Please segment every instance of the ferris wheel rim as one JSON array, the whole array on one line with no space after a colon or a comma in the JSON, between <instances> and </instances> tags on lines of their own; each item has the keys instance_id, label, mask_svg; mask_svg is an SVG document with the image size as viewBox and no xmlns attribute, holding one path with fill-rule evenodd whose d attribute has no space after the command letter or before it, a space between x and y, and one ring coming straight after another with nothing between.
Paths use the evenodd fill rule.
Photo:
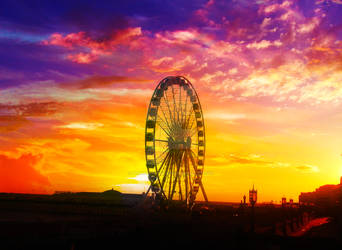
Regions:
<instances>
[{"instance_id":1,"label":"ferris wheel rim","mask_svg":"<svg viewBox=\"0 0 342 250\"><path fill-rule=\"evenodd\" d=\"M200 162L199 158L201 158L201 165L197 165L196 164L192 154L196 155L190 148L182 151L186 157L191 158L191 163L193 166L195 172L193 181L193 185L195 185L195 179L201 181L203 176L205 153L205 129L203 113L200 101L197 93L190 81L183 76L174 76L170 77L166 77L159 82L153 93L151 100L149 104L147 116L146 120L145 135L145 155L147 164L147 168L151 185L154 185L157 179L161 190L156 191L162 194L164 198L170 199L170 188L168 196L163 188L164 182L161 183L161 179L157 168L156 153L156 138L155 134L156 130L157 122L157 116L160 104L158 105L153 105L152 102L154 97L159 93L167 90L168 87L171 86L173 92L173 85L180 85L180 96L181 94L181 87L188 85L195 97L195 101L191 101L192 107L191 112L193 111L194 103L199 105L196 112L200 112L200 117L195 117L196 125L196 131L198 132L197 143L197 155L196 159L198 164ZM154 163L153 172L149 166L149 161L147 152L148 146L147 147L148 127L149 117L152 113L151 109L157 107L153 111L154 115L153 142L153 157ZM189 197L185 197L185 201L189 201L194 200L197 194L198 190L198 185L196 189L190 185L191 189L188 195ZM174 194L174 186L177 185L177 176L174 183L173 182L173 188L171 192L171 201ZM163 160L163 164L170 156L170 150ZM200 145L199 136L199 130L201 133L202 145ZM199 157L198 153L201 146L202 155L203 156ZM151 176L156 173L158 174L154 176L154 180L151 180ZM201 124L201 130L199 129L198 124ZM201 167L200 171L198 171L198 167ZM189 176L189 181L191 184L191 180ZM183 108L180 106L181 112ZM173 107L173 111L175 111L175 107ZM191 137L186 138L190 139L191 142ZM181 162L182 160L183 154L181 157ZM178 175L179 170L179 166L177 174ZM164 166L162 164L160 167ZM189 93L187 90L187 94ZM171 81L168 83L166 82ZM171 184L171 177L170 182Z\"/></svg>"}]
</instances>

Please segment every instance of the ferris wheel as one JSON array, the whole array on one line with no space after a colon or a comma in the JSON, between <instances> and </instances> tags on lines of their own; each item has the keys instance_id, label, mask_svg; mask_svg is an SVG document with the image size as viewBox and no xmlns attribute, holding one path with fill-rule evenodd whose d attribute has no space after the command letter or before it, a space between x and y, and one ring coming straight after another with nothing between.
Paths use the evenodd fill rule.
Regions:
<instances>
[{"instance_id":1,"label":"ferris wheel","mask_svg":"<svg viewBox=\"0 0 342 250\"><path fill-rule=\"evenodd\" d=\"M208 200L202 183L202 179L205 156L205 131L203 115L200 102L197 94L191 83L185 77L179 76L171 76L163 79L157 86L153 94L149 105L146 122L145 135L145 154L149 180L151 184L149 189L163 199L168 201L172 201L176 200L181 201L190 206L194 203L197 194L200 188L206 201Z\"/></svg>"}]
</instances>

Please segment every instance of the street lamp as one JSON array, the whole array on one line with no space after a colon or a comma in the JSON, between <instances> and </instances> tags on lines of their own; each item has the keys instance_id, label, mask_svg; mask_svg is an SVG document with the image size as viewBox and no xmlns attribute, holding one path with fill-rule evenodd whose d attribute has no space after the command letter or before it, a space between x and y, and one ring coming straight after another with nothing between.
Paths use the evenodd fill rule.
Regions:
<instances>
[{"instance_id":1,"label":"street lamp","mask_svg":"<svg viewBox=\"0 0 342 250\"><path fill-rule=\"evenodd\" d=\"M253 208L255 204L256 204L257 200L257 190L254 189L254 185L253 184L253 189L251 190L249 190L249 201L252 206Z\"/></svg>"}]
</instances>

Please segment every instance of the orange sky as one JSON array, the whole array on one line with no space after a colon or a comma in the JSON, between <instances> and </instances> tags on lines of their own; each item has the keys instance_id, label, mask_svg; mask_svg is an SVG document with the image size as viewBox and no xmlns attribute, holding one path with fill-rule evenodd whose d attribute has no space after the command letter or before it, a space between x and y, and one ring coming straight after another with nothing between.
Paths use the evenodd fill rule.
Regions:
<instances>
[{"instance_id":1,"label":"orange sky","mask_svg":"<svg viewBox=\"0 0 342 250\"><path fill-rule=\"evenodd\" d=\"M342 173L341 144L342 64L342 42L336 29L325 29L333 21L326 18L327 13L318 3L312 7L313 15L309 17L298 3L290 1L268 1L255 7L254 16L245 20L212 19L209 14L219 10L214 1L210 1L191 13L192 22L184 27L178 27L168 30L150 30L135 23L128 27L118 29L107 41L96 40L84 30L57 32L30 42L41 49L54 49L63 56L53 58L65 66L65 70L50 67L47 79L38 79L0 89L0 192L51 193L55 191L102 191L113 188L123 192L142 192L147 190L147 171L145 166L144 133L147 108L154 89L160 80L169 75L183 75L191 81L201 101L206 128L206 155L203 182L210 201L240 201L253 185L258 189L258 197L260 202L280 202L282 195L297 200L300 192L312 191L321 185L338 183ZM0 68L9 77L25 77L14 72ZM199 17L207 18L205 27L197 23ZM79 74L67 73L68 67L74 67ZM223 34L213 34L209 28L221 30Z\"/></svg>"}]
</instances>

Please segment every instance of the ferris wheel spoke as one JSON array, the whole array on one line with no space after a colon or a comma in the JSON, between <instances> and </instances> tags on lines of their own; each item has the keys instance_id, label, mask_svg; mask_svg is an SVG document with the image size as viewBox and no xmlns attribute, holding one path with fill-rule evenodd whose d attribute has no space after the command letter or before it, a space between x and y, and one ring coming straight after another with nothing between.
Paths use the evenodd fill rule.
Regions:
<instances>
[{"instance_id":1,"label":"ferris wheel spoke","mask_svg":"<svg viewBox=\"0 0 342 250\"><path fill-rule=\"evenodd\" d=\"M160 150L157 151L156 149L156 159L157 163L160 163L163 157L165 157L166 153L170 152L169 151L168 147L163 147L161 148L160 146Z\"/></svg>"},{"instance_id":2,"label":"ferris wheel spoke","mask_svg":"<svg viewBox=\"0 0 342 250\"><path fill-rule=\"evenodd\" d=\"M182 171L183 173L181 166L180 167L180 175L178 177L178 182L179 188L178 186L179 192L179 197L181 201L183 200L182 185L182 177L181 179L182 175Z\"/></svg>"},{"instance_id":3,"label":"ferris wheel spoke","mask_svg":"<svg viewBox=\"0 0 342 250\"><path fill-rule=\"evenodd\" d=\"M196 133L198 131L196 127L195 129L194 129L190 131L191 133L190 137L193 137Z\"/></svg>"},{"instance_id":4,"label":"ferris wheel spoke","mask_svg":"<svg viewBox=\"0 0 342 250\"><path fill-rule=\"evenodd\" d=\"M194 151L190 149L190 151L193 156L193 157L197 158L197 157ZM197 164L196 167L197 169Z\"/></svg>"},{"instance_id":5,"label":"ferris wheel spoke","mask_svg":"<svg viewBox=\"0 0 342 250\"><path fill-rule=\"evenodd\" d=\"M160 105L160 110L161 110L164 117L164 118L160 115L158 113L158 118L162 120L167 126L169 129L170 131L171 129L171 127L168 121L168 118L165 113L164 109L162 105Z\"/></svg>"},{"instance_id":6,"label":"ferris wheel spoke","mask_svg":"<svg viewBox=\"0 0 342 250\"><path fill-rule=\"evenodd\" d=\"M191 119L191 123L188 128L189 129L191 130L195 128L196 130L197 128L197 127L193 125L196 125L195 120L197 119Z\"/></svg>"},{"instance_id":7,"label":"ferris wheel spoke","mask_svg":"<svg viewBox=\"0 0 342 250\"><path fill-rule=\"evenodd\" d=\"M161 126L165 132L170 133L172 132L169 130L167 125L163 120L159 119L160 120L157 120L157 125ZM159 116L157 117L159 118Z\"/></svg>"},{"instance_id":8,"label":"ferris wheel spoke","mask_svg":"<svg viewBox=\"0 0 342 250\"><path fill-rule=\"evenodd\" d=\"M171 127L169 123L166 115L162 106L161 107L161 108L163 115L165 119L165 121L163 120L161 116L157 116L164 121L166 123L169 130L170 131L171 131Z\"/></svg>"},{"instance_id":9,"label":"ferris wheel spoke","mask_svg":"<svg viewBox=\"0 0 342 250\"><path fill-rule=\"evenodd\" d=\"M184 173L185 190L185 202L187 202L188 192L188 177L187 162L187 152L185 151L183 159Z\"/></svg>"},{"instance_id":10,"label":"ferris wheel spoke","mask_svg":"<svg viewBox=\"0 0 342 250\"><path fill-rule=\"evenodd\" d=\"M187 201L187 197L188 187L187 177L186 160L186 150L185 152L184 150L183 155L181 162L181 175L179 178L179 184L180 188L181 200Z\"/></svg>"},{"instance_id":11,"label":"ferris wheel spoke","mask_svg":"<svg viewBox=\"0 0 342 250\"><path fill-rule=\"evenodd\" d=\"M171 85L172 90L173 102L174 104L173 109L174 117L174 121L176 121L176 106L175 95L173 85Z\"/></svg>"},{"instance_id":12,"label":"ferris wheel spoke","mask_svg":"<svg viewBox=\"0 0 342 250\"><path fill-rule=\"evenodd\" d=\"M165 181L164 179L167 178L167 171L168 173L171 157L171 152L169 152L167 160L164 163L163 168L160 168L160 172L161 174L163 169L164 170L163 174L160 176L163 176L163 179Z\"/></svg>"},{"instance_id":13,"label":"ferris wheel spoke","mask_svg":"<svg viewBox=\"0 0 342 250\"><path fill-rule=\"evenodd\" d=\"M197 127L193 127L193 128L188 129L189 136L192 138L195 134L197 131Z\"/></svg>"},{"instance_id":14,"label":"ferris wheel spoke","mask_svg":"<svg viewBox=\"0 0 342 250\"><path fill-rule=\"evenodd\" d=\"M200 177L197 173L197 165L196 165L194 160L193 155L196 157L195 153L190 149L190 153L191 159L195 173L195 176Z\"/></svg>"},{"instance_id":15,"label":"ferris wheel spoke","mask_svg":"<svg viewBox=\"0 0 342 250\"><path fill-rule=\"evenodd\" d=\"M174 164L174 154L172 154L171 162L170 166L171 170L170 168L169 184L168 194L168 198L170 198L171 194L171 189L172 179Z\"/></svg>"},{"instance_id":16,"label":"ferris wheel spoke","mask_svg":"<svg viewBox=\"0 0 342 250\"><path fill-rule=\"evenodd\" d=\"M196 125L195 121L196 123L196 119L194 115L190 115L192 116L189 118L188 124L188 128L191 128L189 129L193 128L194 125Z\"/></svg>"},{"instance_id":17,"label":"ferris wheel spoke","mask_svg":"<svg viewBox=\"0 0 342 250\"><path fill-rule=\"evenodd\" d=\"M167 105L170 117L171 119L172 117L172 112L170 106L170 105L166 97L165 98L166 95L166 93L163 97L165 101L165 102Z\"/></svg>"},{"instance_id":18,"label":"ferris wheel spoke","mask_svg":"<svg viewBox=\"0 0 342 250\"><path fill-rule=\"evenodd\" d=\"M170 182L170 189L172 184L172 190L170 195L169 196L170 198L168 199L172 200L175 190L175 189L177 182L179 168L177 166L177 173L175 174L174 181L171 177Z\"/></svg>"},{"instance_id":19,"label":"ferris wheel spoke","mask_svg":"<svg viewBox=\"0 0 342 250\"><path fill-rule=\"evenodd\" d=\"M187 118L185 126L186 124L186 127L188 127L190 120L191 116L192 118L193 109L190 109L190 113L188 117Z\"/></svg>"},{"instance_id":20,"label":"ferris wheel spoke","mask_svg":"<svg viewBox=\"0 0 342 250\"><path fill-rule=\"evenodd\" d=\"M186 117L187 107L187 98L188 100L187 95L185 95L184 110L182 113L181 120L181 124L184 125L185 117ZM183 111L183 108L182 109Z\"/></svg>"},{"instance_id":21,"label":"ferris wheel spoke","mask_svg":"<svg viewBox=\"0 0 342 250\"><path fill-rule=\"evenodd\" d=\"M172 153L168 154L168 158L167 160L166 167L165 171L163 175L162 183L160 184L162 192L163 192L166 197L166 191L165 193L164 185L167 179L169 170L170 168L171 154Z\"/></svg>"},{"instance_id":22,"label":"ferris wheel spoke","mask_svg":"<svg viewBox=\"0 0 342 250\"><path fill-rule=\"evenodd\" d=\"M187 174L186 179L187 177L187 181L189 184L189 189L187 193L187 198L188 198L192 189L192 181L190 168L189 159L190 158L189 155L189 150L186 150L187 159L186 162Z\"/></svg>"},{"instance_id":23,"label":"ferris wheel spoke","mask_svg":"<svg viewBox=\"0 0 342 250\"><path fill-rule=\"evenodd\" d=\"M157 141L155 145L156 156L158 153L158 156L164 153L169 150L168 146L164 143L163 142L159 142Z\"/></svg>"},{"instance_id":24,"label":"ferris wheel spoke","mask_svg":"<svg viewBox=\"0 0 342 250\"><path fill-rule=\"evenodd\" d=\"M156 157L156 161L158 164L158 162L162 156L166 153L170 153L169 152L168 146L163 152ZM165 158L164 159L165 161Z\"/></svg>"},{"instance_id":25,"label":"ferris wheel spoke","mask_svg":"<svg viewBox=\"0 0 342 250\"><path fill-rule=\"evenodd\" d=\"M155 139L155 141L168 143L168 140Z\"/></svg>"},{"instance_id":26,"label":"ferris wheel spoke","mask_svg":"<svg viewBox=\"0 0 342 250\"><path fill-rule=\"evenodd\" d=\"M166 184L168 187L168 191L167 198L170 199L171 193L171 184L172 174L173 164L171 159L170 169L169 167L170 170L167 177L168 184Z\"/></svg>"},{"instance_id":27,"label":"ferris wheel spoke","mask_svg":"<svg viewBox=\"0 0 342 250\"><path fill-rule=\"evenodd\" d=\"M156 170L157 174L158 177L159 175L159 174L162 170L165 165L165 163L168 159L170 155L170 153L171 152L167 151L167 154L163 160L162 164L160 165L159 169Z\"/></svg>"},{"instance_id":28,"label":"ferris wheel spoke","mask_svg":"<svg viewBox=\"0 0 342 250\"><path fill-rule=\"evenodd\" d=\"M168 132L166 128L164 128L161 124L163 123L158 123L159 127L170 137L171 137L170 132Z\"/></svg>"},{"instance_id":29,"label":"ferris wheel spoke","mask_svg":"<svg viewBox=\"0 0 342 250\"><path fill-rule=\"evenodd\" d=\"M196 174L197 166L194 159L192 154L193 152L190 148L189 153L190 159L194 169L195 173L196 176Z\"/></svg>"},{"instance_id":30,"label":"ferris wheel spoke","mask_svg":"<svg viewBox=\"0 0 342 250\"><path fill-rule=\"evenodd\" d=\"M182 118L182 123L185 128L186 121L187 119L188 109L187 105L189 97L188 99L188 95L186 95L185 100L184 108L184 112Z\"/></svg>"},{"instance_id":31,"label":"ferris wheel spoke","mask_svg":"<svg viewBox=\"0 0 342 250\"><path fill-rule=\"evenodd\" d=\"M179 151L181 152L177 152L177 156L176 159L180 159L181 160L177 162L177 161L174 162L177 168L177 172L176 172L172 185L173 183L171 195L170 198L170 200L172 200L178 180L180 168L183 151Z\"/></svg>"},{"instance_id":32,"label":"ferris wheel spoke","mask_svg":"<svg viewBox=\"0 0 342 250\"><path fill-rule=\"evenodd\" d=\"M182 88L180 85L179 90L179 103L180 115L181 119L180 120L178 116L178 119L180 124L182 124L183 113L182 106L181 101L182 103L182 96L181 91L182 93Z\"/></svg>"},{"instance_id":33,"label":"ferris wheel spoke","mask_svg":"<svg viewBox=\"0 0 342 250\"><path fill-rule=\"evenodd\" d=\"M174 92L174 103L176 112L177 123L179 124L180 122L180 116L179 118L180 113L180 109L179 104L180 100L178 100L178 103L176 99L177 99L176 95L178 94ZM174 91L174 89L172 90Z\"/></svg>"}]
</instances>

